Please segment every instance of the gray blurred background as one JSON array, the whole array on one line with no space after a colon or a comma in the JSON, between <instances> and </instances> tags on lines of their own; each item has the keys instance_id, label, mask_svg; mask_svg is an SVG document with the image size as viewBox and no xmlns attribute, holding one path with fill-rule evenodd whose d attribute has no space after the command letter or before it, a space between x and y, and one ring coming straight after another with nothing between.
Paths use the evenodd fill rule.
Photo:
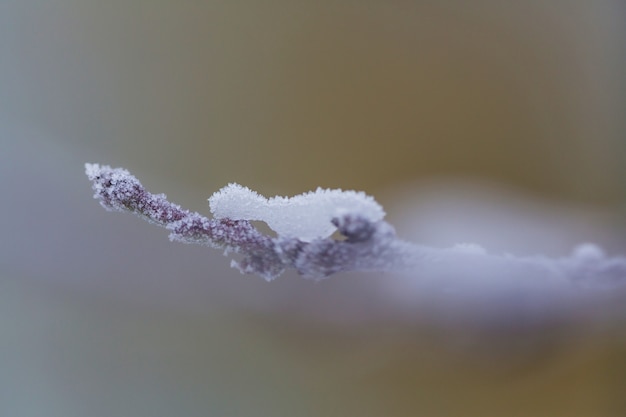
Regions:
<instances>
[{"instance_id":1,"label":"gray blurred background","mask_svg":"<svg viewBox=\"0 0 626 417\"><path fill-rule=\"evenodd\" d=\"M470 240L495 251L562 256L577 242L594 240L611 254L626 253L624 234L626 101L626 7L620 0L475 1L149 1L1 0L0 5L0 367L0 416L412 416L416 415L617 416L626 414L626 358L623 297L589 303L566 315L539 315L512 320L485 320L420 309L399 295L387 274L344 274L316 284L289 273L269 284L257 277L240 275L217 250L169 243L166 233L131 216L104 212L93 199L82 165L90 161L129 168L153 192L163 192L184 207L208 214L207 196L229 182L238 182L267 195L291 195L319 187L359 189L377 197L404 238L439 247Z\"/></svg>"}]
</instances>

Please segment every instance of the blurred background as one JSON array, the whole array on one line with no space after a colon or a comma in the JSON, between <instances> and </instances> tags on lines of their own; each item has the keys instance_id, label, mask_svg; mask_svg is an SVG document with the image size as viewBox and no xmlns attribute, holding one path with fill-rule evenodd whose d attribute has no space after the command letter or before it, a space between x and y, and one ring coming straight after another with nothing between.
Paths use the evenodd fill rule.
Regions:
<instances>
[{"instance_id":1,"label":"blurred background","mask_svg":"<svg viewBox=\"0 0 626 417\"><path fill-rule=\"evenodd\" d=\"M164 192L183 207L208 214L207 197L229 182L238 182L269 196L297 194L319 186L363 190L377 198L402 237L435 247L473 241L496 253L566 255L577 242L595 241L612 254L626 254L625 221L626 6L620 0L440 1L146 1L4 0L0 2L0 338L0 416L481 416L626 416L626 314L623 293L584 303L565 313L527 312L509 317L497 311L473 315L422 306L401 290L406 283L387 274L343 274L315 284L289 272L272 283L234 271L218 250L169 243L166 232L128 215L107 213L98 206L83 172L85 161L128 167L152 192Z\"/></svg>"}]
</instances>

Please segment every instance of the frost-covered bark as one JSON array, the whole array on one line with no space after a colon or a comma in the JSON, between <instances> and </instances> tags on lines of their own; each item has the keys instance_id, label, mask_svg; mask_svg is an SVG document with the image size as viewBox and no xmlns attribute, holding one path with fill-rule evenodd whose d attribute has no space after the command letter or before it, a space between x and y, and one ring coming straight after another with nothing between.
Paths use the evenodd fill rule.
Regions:
<instances>
[{"instance_id":1,"label":"frost-covered bark","mask_svg":"<svg viewBox=\"0 0 626 417\"><path fill-rule=\"evenodd\" d=\"M478 245L461 245L448 249L437 249L420 246L398 239L392 226L383 220L384 211L370 196L352 191L320 190L291 198L278 197L267 199L244 187L232 184L212 196L209 200L214 220L184 209L168 201L164 194L150 194L128 170L86 163L86 174L93 184L94 196L105 209L115 211L129 211L170 231L170 240L201 244L243 255L243 260L231 262L240 271L259 275L270 281L288 268L294 268L305 277L322 278L341 271L388 271L409 273L427 286L435 282L438 287L454 286L456 291L472 291L478 288L528 288L543 291L569 289L610 289L626 285L626 257L609 258L595 245L581 245L569 256L557 259L538 257L520 258L488 254ZM264 220L279 234L274 238L261 234L249 221ZM327 236L337 229L346 239L338 241Z\"/></svg>"},{"instance_id":2,"label":"frost-covered bark","mask_svg":"<svg viewBox=\"0 0 626 417\"><path fill-rule=\"evenodd\" d=\"M258 274L268 280L275 278L287 268L293 268L306 277L321 278L340 271L361 270L387 270L406 269L419 258L419 248L398 240L392 227L383 221L372 221L371 213L376 211L371 204L362 204L356 208L368 207L364 215L359 209L352 212L341 206L336 216L329 219L329 223L339 230L347 239L341 241L328 238L319 238L308 241L294 237L279 236L272 238L261 233L247 220L224 217L217 219L209 219L197 213L188 211L168 201L164 194L155 195L146 191L138 180L125 169L86 163L86 174L93 184L94 196L105 209L113 211L129 211L152 223L162 226L169 230L171 240L186 243L195 243L223 249L226 253L233 252L243 254L243 260L231 262L242 272ZM307 211L308 207L302 206L302 217L306 219L307 213L315 218L316 213ZM362 194L363 201L354 200L355 204L371 201ZM290 220L285 217L282 226L286 228ZM256 216L255 219L265 220L265 216ZM237 204L250 204L250 201L241 201ZM232 206L229 211L237 212ZM296 223L304 219L296 219Z\"/></svg>"}]
</instances>

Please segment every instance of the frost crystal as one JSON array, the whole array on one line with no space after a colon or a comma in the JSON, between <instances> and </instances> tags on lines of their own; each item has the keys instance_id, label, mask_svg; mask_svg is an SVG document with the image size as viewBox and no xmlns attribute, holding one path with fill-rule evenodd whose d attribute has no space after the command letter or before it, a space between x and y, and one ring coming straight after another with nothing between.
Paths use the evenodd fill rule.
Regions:
<instances>
[{"instance_id":1,"label":"frost crystal","mask_svg":"<svg viewBox=\"0 0 626 417\"><path fill-rule=\"evenodd\" d=\"M375 222L383 219L385 213L380 205L371 197L362 192L318 188L317 191L305 193L291 197L276 196L268 199L249 189L238 184L232 183L212 195L209 199L210 209L215 218L228 218L236 220L254 220L263 221L280 236L295 238L307 242L320 238L328 238L337 228L331 221L347 213L366 219L370 222Z\"/></svg>"}]
</instances>

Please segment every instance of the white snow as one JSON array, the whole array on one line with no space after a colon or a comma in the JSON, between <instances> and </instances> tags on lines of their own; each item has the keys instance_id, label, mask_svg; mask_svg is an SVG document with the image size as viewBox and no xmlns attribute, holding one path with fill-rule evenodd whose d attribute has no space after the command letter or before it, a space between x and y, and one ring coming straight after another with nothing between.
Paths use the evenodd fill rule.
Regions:
<instances>
[{"instance_id":1,"label":"white snow","mask_svg":"<svg viewBox=\"0 0 626 417\"><path fill-rule=\"evenodd\" d=\"M269 199L239 184L232 183L212 195L209 199L210 210L215 218L229 218L235 220L253 220L263 221L280 236L297 238L303 241L309 241L330 236L336 229L331 220L346 213L362 216L373 222L383 219L385 213L381 206L371 197L362 192L318 188L316 191L305 193L291 197L276 196Z\"/></svg>"}]
</instances>

